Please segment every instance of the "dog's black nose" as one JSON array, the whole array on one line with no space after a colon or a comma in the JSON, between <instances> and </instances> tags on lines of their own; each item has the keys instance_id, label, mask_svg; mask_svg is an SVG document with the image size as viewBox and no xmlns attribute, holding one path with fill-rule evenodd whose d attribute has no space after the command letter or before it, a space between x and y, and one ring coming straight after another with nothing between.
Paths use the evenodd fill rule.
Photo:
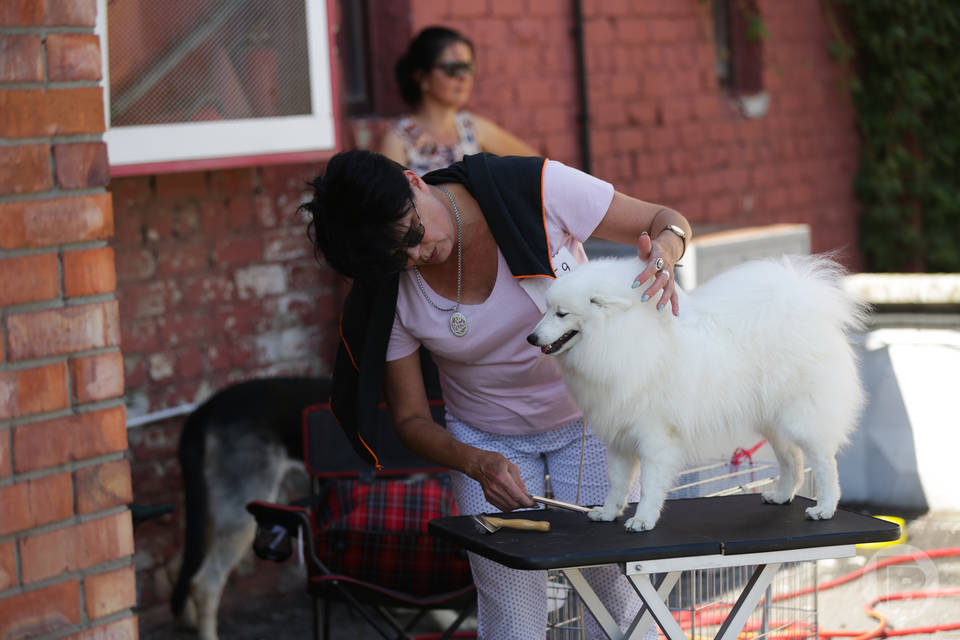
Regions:
<instances>
[{"instance_id":1,"label":"dog's black nose","mask_svg":"<svg viewBox=\"0 0 960 640\"><path fill-rule=\"evenodd\" d=\"M538 346L538 338L536 334L534 333L530 333L526 338L527 342L532 345L534 346Z\"/></svg>"}]
</instances>

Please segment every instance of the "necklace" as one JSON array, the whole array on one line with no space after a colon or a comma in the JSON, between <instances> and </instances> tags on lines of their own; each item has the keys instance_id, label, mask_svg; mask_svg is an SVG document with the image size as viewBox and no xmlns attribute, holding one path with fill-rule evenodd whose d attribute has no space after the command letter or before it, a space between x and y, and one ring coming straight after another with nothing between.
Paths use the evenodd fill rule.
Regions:
<instances>
[{"instance_id":1,"label":"necklace","mask_svg":"<svg viewBox=\"0 0 960 640\"><path fill-rule=\"evenodd\" d=\"M450 330L456 337L463 337L468 332L467 317L459 311L462 293L462 221L458 206L452 194L443 185L436 185L448 198L452 206L457 225L457 297L455 306L444 308L439 306L427 295L418 267L414 264L414 271L418 287L425 300L433 307L442 312L452 311L449 321Z\"/></svg>"}]
</instances>

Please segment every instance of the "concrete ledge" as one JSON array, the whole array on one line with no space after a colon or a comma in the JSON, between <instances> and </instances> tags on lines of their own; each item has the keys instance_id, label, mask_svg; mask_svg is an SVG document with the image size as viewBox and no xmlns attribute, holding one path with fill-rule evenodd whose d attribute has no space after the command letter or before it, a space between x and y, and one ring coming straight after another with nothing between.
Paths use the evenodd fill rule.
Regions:
<instances>
[{"instance_id":1,"label":"concrete ledge","mask_svg":"<svg viewBox=\"0 0 960 640\"><path fill-rule=\"evenodd\" d=\"M960 305L960 274L923 274L901 273L890 274L863 273L846 276L844 286L847 291L856 295L861 299L874 305Z\"/></svg>"}]
</instances>

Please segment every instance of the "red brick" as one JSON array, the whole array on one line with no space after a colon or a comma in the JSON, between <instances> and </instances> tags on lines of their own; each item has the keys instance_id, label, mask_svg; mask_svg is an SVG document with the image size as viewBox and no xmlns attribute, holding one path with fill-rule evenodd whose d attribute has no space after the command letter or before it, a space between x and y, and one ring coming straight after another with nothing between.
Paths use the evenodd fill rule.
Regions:
<instances>
[{"instance_id":1,"label":"red brick","mask_svg":"<svg viewBox=\"0 0 960 640\"><path fill-rule=\"evenodd\" d=\"M9 419L66 408L69 404L66 379L66 363L56 363L32 368L0 372L0 419Z\"/></svg>"},{"instance_id":2,"label":"red brick","mask_svg":"<svg viewBox=\"0 0 960 640\"><path fill-rule=\"evenodd\" d=\"M155 189L157 197L169 201L180 201L195 198L207 191L207 172L189 172L187 173L170 173L160 174L155 177Z\"/></svg>"},{"instance_id":3,"label":"red brick","mask_svg":"<svg viewBox=\"0 0 960 640\"><path fill-rule=\"evenodd\" d=\"M43 533L37 534L21 539L20 544L22 580L26 584L50 578L65 572L81 570L116 559L130 556L133 552L133 540L131 519L128 510L114 515Z\"/></svg>"},{"instance_id":4,"label":"red brick","mask_svg":"<svg viewBox=\"0 0 960 640\"><path fill-rule=\"evenodd\" d=\"M11 249L51 246L64 243L106 239L113 234L113 213L109 193L50 199L0 203L0 249Z\"/></svg>"},{"instance_id":5,"label":"red brick","mask_svg":"<svg viewBox=\"0 0 960 640\"><path fill-rule=\"evenodd\" d=\"M48 0L45 24L49 26L80 26L91 27L95 26L97 7L97 0Z\"/></svg>"},{"instance_id":6,"label":"red brick","mask_svg":"<svg viewBox=\"0 0 960 640\"><path fill-rule=\"evenodd\" d=\"M56 166L57 182L60 187L66 189L77 189L104 186L108 184L110 177L109 163L106 144L101 142L91 142L89 143L59 144L54 146L54 157Z\"/></svg>"},{"instance_id":7,"label":"red brick","mask_svg":"<svg viewBox=\"0 0 960 640\"><path fill-rule=\"evenodd\" d=\"M78 580L69 580L38 589L14 595L0 600L0 638L14 640L38 637L81 622L82 618L80 603L80 588Z\"/></svg>"},{"instance_id":8,"label":"red brick","mask_svg":"<svg viewBox=\"0 0 960 640\"><path fill-rule=\"evenodd\" d=\"M0 194L12 194L33 193L48 190L52 187L52 180L50 160L50 149L47 144L34 145L8 146L0 147L0 175L4 175L4 180L0 182Z\"/></svg>"},{"instance_id":9,"label":"red brick","mask_svg":"<svg viewBox=\"0 0 960 640\"><path fill-rule=\"evenodd\" d=\"M263 257L263 244L261 238L257 236L228 237L218 242L213 251L213 257L215 264L219 267L226 267L244 265L258 261Z\"/></svg>"},{"instance_id":10,"label":"red brick","mask_svg":"<svg viewBox=\"0 0 960 640\"><path fill-rule=\"evenodd\" d=\"M17 585L18 581L15 542L11 540L4 543L0 543L0 592Z\"/></svg>"},{"instance_id":11,"label":"red brick","mask_svg":"<svg viewBox=\"0 0 960 640\"><path fill-rule=\"evenodd\" d=\"M119 345L119 326L117 301L109 301L12 315L7 318L9 359L13 361L72 353L86 350Z\"/></svg>"},{"instance_id":12,"label":"red brick","mask_svg":"<svg viewBox=\"0 0 960 640\"><path fill-rule=\"evenodd\" d=\"M60 294L59 262L55 253L26 255L0 259L0 307L55 298Z\"/></svg>"},{"instance_id":13,"label":"red brick","mask_svg":"<svg viewBox=\"0 0 960 640\"><path fill-rule=\"evenodd\" d=\"M132 503L132 490L129 461L123 459L81 469L74 473L74 486L76 494L76 507L78 513L83 514L104 510L113 507Z\"/></svg>"},{"instance_id":14,"label":"red brick","mask_svg":"<svg viewBox=\"0 0 960 640\"><path fill-rule=\"evenodd\" d=\"M136 603L136 595L135 574L133 566L128 566L117 570L104 573L88 575L84 578L85 598L86 609L88 618L95 619L133 607Z\"/></svg>"},{"instance_id":15,"label":"red brick","mask_svg":"<svg viewBox=\"0 0 960 640\"><path fill-rule=\"evenodd\" d=\"M205 241L188 241L175 244L166 244L158 248L157 257L157 274L163 276L204 270L208 265L208 251Z\"/></svg>"},{"instance_id":16,"label":"red brick","mask_svg":"<svg viewBox=\"0 0 960 640\"><path fill-rule=\"evenodd\" d=\"M138 640L138 625L136 616L131 616L66 637L62 640Z\"/></svg>"},{"instance_id":17,"label":"red brick","mask_svg":"<svg viewBox=\"0 0 960 640\"><path fill-rule=\"evenodd\" d=\"M20 138L91 133L102 133L105 129L102 89L98 87L78 87L67 89L37 89L7 90L0 93L0 137Z\"/></svg>"},{"instance_id":18,"label":"red brick","mask_svg":"<svg viewBox=\"0 0 960 640\"><path fill-rule=\"evenodd\" d=\"M37 35L0 35L0 82L40 82L44 80L43 71L43 48L42 37Z\"/></svg>"},{"instance_id":19,"label":"red brick","mask_svg":"<svg viewBox=\"0 0 960 640\"><path fill-rule=\"evenodd\" d=\"M73 495L70 474L62 473L54 475L37 478L0 488L0 536L21 531L68 518L73 515Z\"/></svg>"},{"instance_id":20,"label":"red brick","mask_svg":"<svg viewBox=\"0 0 960 640\"><path fill-rule=\"evenodd\" d=\"M113 292L116 288L116 271L114 263L114 250L108 246L103 248L78 251L68 251L63 254L63 262L64 292L67 297L85 296Z\"/></svg>"},{"instance_id":21,"label":"red brick","mask_svg":"<svg viewBox=\"0 0 960 640\"><path fill-rule=\"evenodd\" d=\"M9 428L4 430L0 430L0 479L9 476L11 474L12 470L10 455L11 450L10 445L10 432Z\"/></svg>"},{"instance_id":22,"label":"red brick","mask_svg":"<svg viewBox=\"0 0 960 640\"><path fill-rule=\"evenodd\" d=\"M118 281L122 283L147 280L155 276L157 271L157 260L149 249L123 247L123 243L115 254L116 274Z\"/></svg>"},{"instance_id":23,"label":"red brick","mask_svg":"<svg viewBox=\"0 0 960 640\"><path fill-rule=\"evenodd\" d=\"M51 33L46 38L48 66L48 77L50 81L66 81L97 80L101 78L101 62L99 37L94 34L73 34Z\"/></svg>"},{"instance_id":24,"label":"red brick","mask_svg":"<svg viewBox=\"0 0 960 640\"><path fill-rule=\"evenodd\" d=\"M98 411L82 413L58 419L14 427L13 442L15 469L19 473L126 450L127 438L124 407L120 406Z\"/></svg>"},{"instance_id":25,"label":"red brick","mask_svg":"<svg viewBox=\"0 0 960 640\"><path fill-rule=\"evenodd\" d=\"M124 389L123 356L119 350L85 357L71 359L70 364L71 377L73 388L73 396L78 403L85 403L117 397L123 395Z\"/></svg>"},{"instance_id":26,"label":"red brick","mask_svg":"<svg viewBox=\"0 0 960 640\"><path fill-rule=\"evenodd\" d=\"M43 24L45 16L46 3L33 0L4 0L4 2L0 2L0 25L5 26L30 26Z\"/></svg>"}]
</instances>

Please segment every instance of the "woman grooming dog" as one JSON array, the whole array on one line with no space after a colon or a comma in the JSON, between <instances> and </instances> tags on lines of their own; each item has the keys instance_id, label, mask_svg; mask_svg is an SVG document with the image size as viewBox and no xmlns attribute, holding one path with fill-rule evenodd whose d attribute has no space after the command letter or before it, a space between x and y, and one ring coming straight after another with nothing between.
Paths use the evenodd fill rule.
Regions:
<instances>
[{"instance_id":1,"label":"woman grooming dog","mask_svg":"<svg viewBox=\"0 0 960 640\"><path fill-rule=\"evenodd\" d=\"M358 452L376 465L376 451L371 447L377 403L384 393L397 434L412 451L450 469L461 515L535 507L529 494L542 494L545 455L557 499L589 505L602 503L607 487L605 447L587 430L581 455L582 418L566 391L557 365L525 341L542 315L545 288L586 258L581 242L591 237L633 244L648 265L634 280L640 284L652 279L642 298L666 313L680 311L672 271L691 236L689 224L679 212L618 193L610 184L556 162L534 157L503 158L489 154L474 154L449 167L420 176L381 155L361 150L335 155L314 183L314 199L301 207L312 217L309 228L316 250L332 268L354 280L343 311L331 407ZM546 572L513 570L471 554L471 566L478 591L478 621L480 638L543 638L546 621ZM641 605L628 581L613 567L591 569L587 578L604 602L618 602L611 611L625 625ZM421 344L429 349L438 367L446 412L446 429L431 419L417 350ZM590 616L591 638L603 633Z\"/></svg>"}]
</instances>

